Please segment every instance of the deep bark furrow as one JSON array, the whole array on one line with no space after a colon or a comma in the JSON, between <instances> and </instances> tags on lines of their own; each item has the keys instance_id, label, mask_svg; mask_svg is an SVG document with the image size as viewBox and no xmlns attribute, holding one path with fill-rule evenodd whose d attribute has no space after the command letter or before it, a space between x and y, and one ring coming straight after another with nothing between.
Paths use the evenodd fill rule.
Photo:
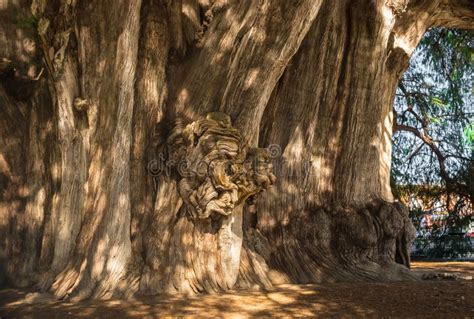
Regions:
<instances>
[{"instance_id":1,"label":"deep bark furrow","mask_svg":"<svg viewBox=\"0 0 474 319\"><path fill-rule=\"evenodd\" d=\"M143 242L144 232L149 220L156 217L153 213L156 193L152 174L149 170L151 161L156 160L155 155L156 140L154 140L155 128L156 123L161 122L164 114L164 105L166 93L166 68L170 46L170 37L163 3L161 1L147 0L142 3L141 14L141 40L138 55L137 80L135 89L136 101L133 111L132 130L131 171L130 180L132 192L131 196L132 224L131 228L132 244L138 269L134 270L140 275L142 259L150 254L149 250L143 248Z\"/></svg>"},{"instance_id":2,"label":"deep bark furrow","mask_svg":"<svg viewBox=\"0 0 474 319\"><path fill-rule=\"evenodd\" d=\"M22 145L27 138L28 134L26 123L16 123L20 119L19 106L13 99L8 96L3 87L0 87L0 102L2 106L0 110L0 215L0 259L1 265L0 269L2 280L7 280L16 285L24 285L30 283L26 273L20 272L15 276L16 270L20 268L23 261L26 256L22 255L23 245L21 235L26 233L27 221L24 219L27 194L25 194L26 187L26 177L24 164L26 160Z\"/></svg>"}]
</instances>

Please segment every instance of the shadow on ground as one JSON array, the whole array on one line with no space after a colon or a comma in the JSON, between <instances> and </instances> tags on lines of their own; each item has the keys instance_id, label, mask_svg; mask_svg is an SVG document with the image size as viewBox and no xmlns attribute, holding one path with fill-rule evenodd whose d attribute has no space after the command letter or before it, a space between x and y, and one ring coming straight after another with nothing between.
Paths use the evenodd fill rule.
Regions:
<instances>
[{"instance_id":1,"label":"shadow on ground","mask_svg":"<svg viewBox=\"0 0 474 319\"><path fill-rule=\"evenodd\" d=\"M46 295L23 290L5 289L0 291L0 318L60 318L71 317L92 318L96 317L105 318L134 318L171 316L230 317L278 316L291 317L299 316L322 317L422 317L429 318L462 317L474 317L474 280L457 280L455 281L434 281L373 283L341 283L314 285L282 285L271 291L246 291L232 292L220 295L202 295L194 297L176 296L140 296L133 300L88 301L75 304L50 300ZM462 265L452 265L457 272L472 273L474 263L459 263ZM413 266L418 271L426 271L432 268L438 271L449 271L429 264L425 269L419 262Z\"/></svg>"}]
</instances>

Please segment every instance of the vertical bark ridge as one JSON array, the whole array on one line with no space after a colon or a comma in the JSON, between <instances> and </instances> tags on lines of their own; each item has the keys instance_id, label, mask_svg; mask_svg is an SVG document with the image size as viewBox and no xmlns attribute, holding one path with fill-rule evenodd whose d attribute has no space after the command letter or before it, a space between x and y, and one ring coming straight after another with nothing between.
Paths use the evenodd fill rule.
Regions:
<instances>
[{"instance_id":1,"label":"vertical bark ridge","mask_svg":"<svg viewBox=\"0 0 474 319\"><path fill-rule=\"evenodd\" d=\"M82 65L82 78L83 94L90 102L90 109L96 112L96 120L90 142L91 159L87 184L87 194L85 202L85 213L72 260L56 279L52 287L59 298L69 295L78 299L93 296L97 298L108 297L114 292L126 293L126 285L122 280L131 257L130 226L130 166L131 128L134 98L134 89L139 27L140 0L131 4L125 1L119 3L115 1L110 3L102 2L87 2L78 7L78 30L79 54Z\"/></svg>"},{"instance_id":2,"label":"vertical bark ridge","mask_svg":"<svg viewBox=\"0 0 474 319\"><path fill-rule=\"evenodd\" d=\"M85 194L84 187L87 176L86 142L81 133L81 126L84 126L85 119L74 107L74 100L79 97L79 85L77 60L73 54L73 49L71 44L75 39L75 35L72 29L74 14L74 5L65 3L58 3L56 15L52 17L51 12L46 13L46 6L35 7L39 2L33 1L32 8L36 19L48 23L48 27L43 29L39 21L37 28L39 43L43 50L44 64L48 74L49 93L53 96L54 113L50 117L50 121L54 121L57 137L57 150L52 151L53 156L49 164L53 185L57 184L57 188L52 186L50 211L45 222L41 256L42 268L48 269L40 275L39 286L43 289L49 289L56 275L64 269L72 255L81 224ZM50 61L54 52L54 63ZM57 39L61 39L58 46Z\"/></svg>"}]
</instances>

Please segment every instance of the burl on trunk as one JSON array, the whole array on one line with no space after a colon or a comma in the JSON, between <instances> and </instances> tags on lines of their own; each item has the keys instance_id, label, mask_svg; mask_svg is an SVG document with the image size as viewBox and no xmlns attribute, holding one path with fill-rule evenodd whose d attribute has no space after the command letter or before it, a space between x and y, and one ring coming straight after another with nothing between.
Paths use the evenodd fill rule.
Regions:
<instances>
[{"instance_id":1,"label":"burl on trunk","mask_svg":"<svg viewBox=\"0 0 474 319\"><path fill-rule=\"evenodd\" d=\"M254 203L256 196L274 183L275 179L267 150L248 147L239 131L232 127L230 117L224 113L212 112L202 119L193 122L185 126L180 122L174 127L160 153L162 161L153 166L153 173L159 176L166 175L179 195L179 204L173 204L178 198L172 193L157 199L163 209L158 212L157 227L162 227L167 222L169 229L157 238L150 236L151 242L148 251L159 249L146 263L145 272L141 282L142 290L152 292L182 292L187 293L224 290L234 288L238 276L243 235L242 222L244 204ZM159 256L156 263L154 256Z\"/></svg>"}]
</instances>

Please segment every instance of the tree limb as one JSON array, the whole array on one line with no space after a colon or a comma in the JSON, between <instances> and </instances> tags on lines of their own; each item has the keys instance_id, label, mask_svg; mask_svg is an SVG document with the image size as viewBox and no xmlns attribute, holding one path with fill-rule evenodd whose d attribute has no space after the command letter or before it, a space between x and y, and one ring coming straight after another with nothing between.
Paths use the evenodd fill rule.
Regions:
<instances>
[{"instance_id":1,"label":"tree limb","mask_svg":"<svg viewBox=\"0 0 474 319\"><path fill-rule=\"evenodd\" d=\"M433 20L433 26L443 27L447 28L470 29L474 29L474 2L471 0L445 0L440 3L438 10L435 13Z\"/></svg>"},{"instance_id":2,"label":"tree limb","mask_svg":"<svg viewBox=\"0 0 474 319\"><path fill-rule=\"evenodd\" d=\"M395 131L404 131L413 133L417 137L421 140L430 148L437 158L439 165L441 178L445 181L448 188L454 190L462 195L470 198L470 194L469 191L465 185L456 181L450 177L446 169L445 161L448 157L444 156L438 147L432 139L425 132L421 132L417 129L413 127L401 124L397 124L395 121L394 128Z\"/></svg>"}]
</instances>

